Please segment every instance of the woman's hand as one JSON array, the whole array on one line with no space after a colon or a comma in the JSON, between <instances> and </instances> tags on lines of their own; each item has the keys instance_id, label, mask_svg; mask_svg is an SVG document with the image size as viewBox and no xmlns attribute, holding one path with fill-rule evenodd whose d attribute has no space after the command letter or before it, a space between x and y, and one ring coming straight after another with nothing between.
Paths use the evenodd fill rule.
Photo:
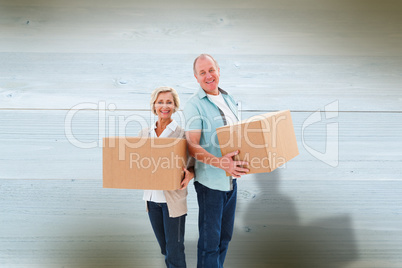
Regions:
<instances>
[{"instance_id":1,"label":"woman's hand","mask_svg":"<svg viewBox=\"0 0 402 268\"><path fill-rule=\"evenodd\" d=\"M190 181L194 178L194 173L193 168L189 168L189 170L187 170L187 169L183 167L183 171L185 172L184 177L181 183L182 188L180 188L180 190L184 190L188 185Z\"/></svg>"}]
</instances>

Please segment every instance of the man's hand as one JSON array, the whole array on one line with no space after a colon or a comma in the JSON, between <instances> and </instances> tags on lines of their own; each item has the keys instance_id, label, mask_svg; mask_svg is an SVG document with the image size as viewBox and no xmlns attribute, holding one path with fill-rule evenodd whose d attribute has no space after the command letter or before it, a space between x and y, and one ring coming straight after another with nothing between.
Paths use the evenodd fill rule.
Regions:
<instances>
[{"instance_id":1,"label":"man's hand","mask_svg":"<svg viewBox=\"0 0 402 268\"><path fill-rule=\"evenodd\" d=\"M249 162L243 161L234 161L232 157L236 155L240 152L238 150L233 152L232 152L225 155L220 158L219 159L219 168L223 169L234 177L239 178L243 175L247 174L249 171L249 169L241 167L242 166L247 166Z\"/></svg>"},{"instance_id":2,"label":"man's hand","mask_svg":"<svg viewBox=\"0 0 402 268\"><path fill-rule=\"evenodd\" d=\"M232 176L239 179L241 175L245 175L249 170L249 169L241 167L243 165L248 165L248 162L244 161L234 161L232 157L240 152L238 150L227 154L221 157L217 157L208 152L200 146L201 130L190 131L186 132L186 137L189 150L191 156L192 156L199 161L222 169L224 170Z\"/></svg>"},{"instance_id":3,"label":"man's hand","mask_svg":"<svg viewBox=\"0 0 402 268\"><path fill-rule=\"evenodd\" d=\"M194 178L194 173L193 168L189 168L189 170L187 170L187 169L183 167L183 171L185 172L184 177L181 183L181 187L180 190L184 190L188 185L190 181Z\"/></svg>"}]
</instances>

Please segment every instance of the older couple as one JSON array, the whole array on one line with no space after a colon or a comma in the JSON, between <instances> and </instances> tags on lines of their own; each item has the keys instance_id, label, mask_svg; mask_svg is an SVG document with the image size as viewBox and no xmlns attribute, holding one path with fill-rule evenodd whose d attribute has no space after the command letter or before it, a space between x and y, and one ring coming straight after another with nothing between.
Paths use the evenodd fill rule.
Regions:
<instances>
[{"instance_id":1,"label":"older couple","mask_svg":"<svg viewBox=\"0 0 402 268\"><path fill-rule=\"evenodd\" d=\"M231 158L239 152L233 152L222 156L218 144L216 128L238 122L237 107L235 101L227 92L218 87L220 74L220 67L213 57L207 54L202 54L195 59L193 66L194 75L201 88L189 99L184 109L186 121L185 133L171 117L174 112L178 110L180 103L177 92L171 87L161 87L154 90L151 95L151 109L158 117L157 121L150 129L144 129L140 132L140 136L186 138L190 155L196 159L194 166L184 170L185 174L181 184L182 188L174 191L162 191L146 190L143 197L147 205L147 209L151 224L161 249L167 267L186 267L184 248L185 219L187 211L186 197L188 183L194 177L199 209L198 222L199 233L197 263L197 267L209 268L222 267L233 232L237 193L236 179L250 171L242 166L249 163L241 161L235 161ZM227 171L232 176L226 176Z\"/></svg>"}]
</instances>

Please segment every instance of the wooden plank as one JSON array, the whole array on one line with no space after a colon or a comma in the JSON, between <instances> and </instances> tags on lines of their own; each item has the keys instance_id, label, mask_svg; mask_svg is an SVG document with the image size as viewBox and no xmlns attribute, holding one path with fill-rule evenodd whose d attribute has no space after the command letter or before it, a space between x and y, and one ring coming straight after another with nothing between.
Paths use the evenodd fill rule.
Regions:
<instances>
[{"instance_id":1,"label":"wooden plank","mask_svg":"<svg viewBox=\"0 0 402 268\"><path fill-rule=\"evenodd\" d=\"M292 265L303 267L398 267L401 261L396 252L401 251L401 227L402 219L400 213L395 213L399 208L398 201L402 195L398 181L391 182L371 181L343 181L333 180L325 182L305 181L293 181L283 180L283 174L275 172L271 174L263 174L246 181L240 180L239 202L237 217L237 232L229 256L228 266L237 265L242 261L244 266L250 260L254 267L293 267Z\"/></svg>"},{"instance_id":2,"label":"wooden plank","mask_svg":"<svg viewBox=\"0 0 402 268\"><path fill-rule=\"evenodd\" d=\"M135 135L144 123L153 121L148 105L151 89L163 85L176 87L183 103L199 88L191 71L193 58L203 51L213 54L221 65L221 86L236 97L243 117L274 110L291 109L300 151L299 156L274 173L244 176L239 182L239 194L235 233L225 264L229 267L401 267L402 233L400 176L402 172L401 114L402 16L402 6L397 0L373 1L324 1L314 0L189 2L177 1L138 1L118 0L113 2L89 0L56 1L0 1L0 267L162 267L163 260L146 216L140 191L101 189L101 148L97 143L102 136L118 133L119 118L125 134ZM196 266L197 208L195 193L190 185L186 240L187 267ZM315 114L326 107L340 112ZM338 158L334 168L323 161ZM67 125L73 132L66 134L66 119L72 119ZM326 144L330 154L325 157ZM338 134L338 139L326 140Z\"/></svg>"},{"instance_id":3,"label":"wooden plank","mask_svg":"<svg viewBox=\"0 0 402 268\"><path fill-rule=\"evenodd\" d=\"M6 23L6 31L1 43L1 51L14 52L44 52L48 53L65 52L118 52L159 53L166 51L176 54L185 54L208 50L215 54L247 54L262 55L266 54L285 55L401 55L401 38L399 34L401 8L397 1L388 1L384 8L376 9L369 4L361 2L364 7L356 11L356 4L343 3L332 9L321 5L314 5L319 1L309 1L310 5L293 4L266 7L261 1L252 5L241 8L227 2L219 9L199 4L186 9L166 7L166 4L159 8L157 3L148 8L135 2L127 9L127 1L118 1L115 5L100 6L87 4L81 5L50 5L44 4L32 6L27 0L25 4L5 5L0 15ZM216 44L212 49L208 39L199 37L217 36Z\"/></svg>"},{"instance_id":4,"label":"wooden plank","mask_svg":"<svg viewBox=\"0 0 402 268\"><path fill-rule=\"evenodd\" d=\"M106 136L124 135L135 136L140 131L141 124L148 124L151 119L150 112L124 111L109 112L103 115L96 111L84 110L76 111L66 129L65 124L69 111L4 111L0 112L0 160L1 178L10 179L89 179L100 180L102 176L102 155L99 140ZM401 122L402 113L339 113L338 117L326 120L307 126L302 126L313 113L295 112L292 114L300 155L285 165L283 169L285 179L340 180L399 180L402 173L401 159L402 144L401 140L402 126L396 122ZM327 140L327 124L337 124L339 131L333 154L328 153L328 157L324 156ZM336 167L330 166L328 162L333 155L334 160L340 159ZM257 113L242 113L243 119ZM99 117L103 117L106 121L99 123ZM174 116L181 123L179 113ZM71 127L71 134L65 133ZM328 132L331 136L338 133ZM324 113L321 118L326 118Z\"/></svg>"},{"instance_id":5,"label":"wooden plank","mask_svg":"<svg viewBox=\"0 0 402 268\"><path fill-rule=\"evenodd\" d=\"M142 195L143 191L129 190L103 189L101 184L95 181L84 180L0 180L0 214L0 264L4 267L52 267L56 266L75 267L160 267L164 261L150 225ZM187 234L189 249L196 233L196 217L195 212L190 209L192 215L188 217ZM191 192L189 204L192 208L196 206L194 192ZM188 252L188 257L195 258L194 248Z\"/></svg>"},{"instance_id":6,"label":"wooden plank","mask_svg":"<svg viewBox=\"0 0 402 268\"><path fill-rule=\"evenodd\" d=\"M343 181L285 180L280 169L271 174L256 174L239 180L238 203L234 239L230 245L227 261L228 267L242 267L246 264L256 267L276 267L282 265L303 264L313 266L339 267L347 265L353 267L369 262L381 267L398 267L400 261L402 216L398 212L402 196L400 181ZM130 190L102 189L101 183L91 180L8 180L0 179L0 214L0 263L5 267L49 267L62 265L66 267L124 267L128 266L143 267L160 267L163 261L146 215L141 197L142 191ZM189 210L186 229L186 250L188 265L195 266L197 233L197 211L196 194L191 184L189 190Z\"/></svg>"},{"instance_id":7,"label":"wooden plank","mask_svg":"<svg viewBox=\"0 0 402 268\"><path fill-rule=\"evenodd\" d=\"M216 2L212 0L207 0L203 3L195 2L184 2L180 0L173 0L168 4L162 0L149 1L143 0L132 1L126 0L119 0L112 6L118 8L150 8L183 9L192 9L201 8L206 9L206 6L215 4L214 8L219 9L226 9L229 7L243 9L256 7L276 9L280 9L297 10L301 9L324 10L333 10L340 11L344 10L361 11L380 11L399 10L402 8L399 4L399 0L385 0L381 2L376 1L358 0L351 2L347 0L340 0L335 2L331 1L303 0L304 1L297 0L269 1L251 0L246 3L240 0ZM13 1L3 1L0 3L4 6L22 7L31 6L35 7L39 6L58 7L92 7L97 6L105 8L110 6L110 2L106 0L87 0L83 1L77 0L72 0L68 3L62 0L55 0L51 2L44 0L40 0L33 2L29 2L26 0L17 0Z\"/></svg>"},{"instance_id":8,"label":"wooden plank","mask_svg":"<svg viewBox=\"0 0 402 268\"><path fill-rule=\"evenodd\" d=\"M37 109L70 109L86 103L97 104L104 101L108 107L113 104L118 109L149 109L149 98L151 90L162 85L173 86L179 93L183 104L199 87L193 75L191 65L195 55L167 55L163 56L148 54L76 54L16 53L0 53L0 64L2 84L0 90L0 108ZM399 74L402 67L402 57L356 57L310 56L259 56L225 55L216 55L221 67L221 86L232 94L240 102L242 110L281 110L288 109L302 111L314 111L334 101L339 101L339 109L343 111L401 111L402 79Z\"/></svg>"}]
</instances>

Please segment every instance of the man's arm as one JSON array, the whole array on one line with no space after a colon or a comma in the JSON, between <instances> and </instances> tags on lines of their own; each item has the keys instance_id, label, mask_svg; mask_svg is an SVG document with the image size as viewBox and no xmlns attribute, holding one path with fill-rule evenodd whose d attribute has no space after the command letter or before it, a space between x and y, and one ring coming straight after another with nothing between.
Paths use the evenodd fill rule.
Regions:
<instances>
[{"instance_id":1,"label":"man's arm","mask_svg":"<svg viewBox=\"0 0 402 268\"><path fill-rule=\"evenodd\" d=\"M239 178L244 175L250 170L241 167L241 165L248 165L248 162L244 161L234 161L232 157L238 154L238 151L232 152L225 155L221 157L217 157L210 153L200 146L201 130L186 131L186 138L190 155L202 162L222 169L229 173L234 177Z\"/></svg>"}]
</instances>

